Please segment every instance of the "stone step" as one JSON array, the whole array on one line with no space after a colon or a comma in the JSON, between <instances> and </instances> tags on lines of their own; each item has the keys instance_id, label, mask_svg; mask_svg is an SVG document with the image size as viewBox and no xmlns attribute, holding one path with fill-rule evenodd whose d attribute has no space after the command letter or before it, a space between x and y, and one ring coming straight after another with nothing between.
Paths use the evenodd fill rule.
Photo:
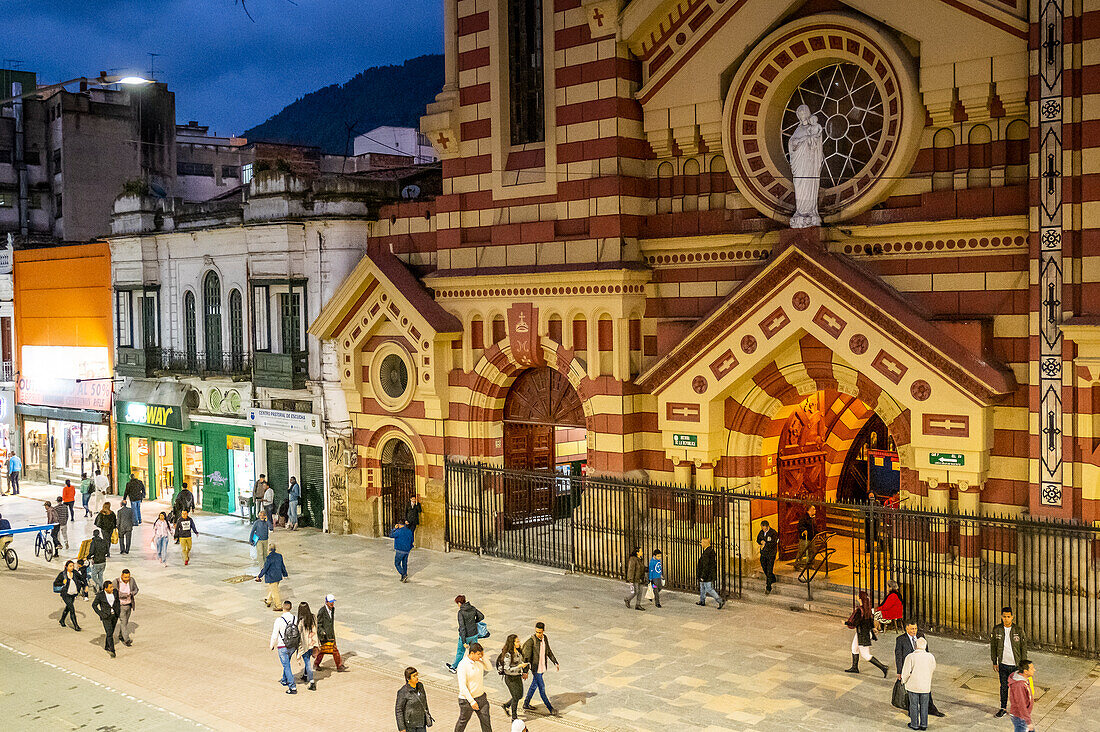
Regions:
<instances>
[{"instance_id":1,"label":"stone step","mask_svg":"<svg viewBox=\"0 0 1100 732\"><path fill-rule=\"evenodd\" d=\"M761 572L742 578L742 600L749 600L753 602L762 602L775 606L780 606L796 612L812 612L832 617L847 618L853 609L851 588L814 579L812 589L813 600L808 600L806 584L798 582L796 578L783 575L777 577L778 581L773 587L770 595L764 595L766 584Z\"/></svg>"}]
</instances>

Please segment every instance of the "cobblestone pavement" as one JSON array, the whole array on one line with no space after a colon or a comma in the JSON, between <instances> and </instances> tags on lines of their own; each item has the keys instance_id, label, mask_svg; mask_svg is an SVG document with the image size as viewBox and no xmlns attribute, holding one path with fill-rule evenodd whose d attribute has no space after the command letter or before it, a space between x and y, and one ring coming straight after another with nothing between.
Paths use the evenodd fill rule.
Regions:
<instances>
[{"instance_id":1,"label":"cobblestone pavement","mask_svg":"<svg viewBox=\"0 0 1100 732\"><path fill-rule=\"evenodd\" d=\"M442 664L454 657L457 632L453 596L463 593L485 613L493 636L485 643L494 654L509 632L527 636L537 620L544 620L562 668L545 676L552 701L564 714L559 721L533 716L531 732L570 728L640 732L692 729L714 732L792 730L904 729L908 718L888 705L892 682L870 667L858 676L841 672L850 663L850 632L835 618L734 600L721 611L694 606L695 596L666 592L663 609L639 613L622 606L621 583L458 553L413 551L409 584L398 582L388 540L277 530L272 538L285 558L290 576L282 585L283 598L308 601L316 609L327 592L337 595L337 636L354 673L324 676L317 693L285 698L277 684L278 664L266 647L273 614L262 605L263 587L246 579L258 569L248 553L246 524L238 518L200 514L191 565L184 567L176 549L167 568L159 567L149 547L150 522L138 528L132 554L123 561L113 555L106 574L116 576L124 564L134 572L145 598L154 602L132 647L112 662L85 637L77 648L49 643L51 652L85 661L89 655L106 676L86 675L109 684L125 667L135 696L150 688L169 698L152 702L218 729L228 720L252 730L266 725L251 713L258 698L280 716L315 707L329 717L372 721L369 729L392 729L392 699L406 665L419 667L441 730L450 727L457 686ZM997 705L997 679L983 644L931 637L938 664L934 693L947 718L931 720L933 729L1008 730L1011 724L992 715ZM1100 729L1093 711L1100 697L1094 662L1036 652L1038 729ZM155 679L119 662L142 645L144 633L166 638L181 668L193 668L187 693L177 690L179 672ZM17 526L38 519L45 489L30 487L21 498L0 498L0 511ZM56 636L59 609L51 606L48 619L40 610L27 616L28 628L41 626ZM165 616L200 628L172 642L169 631L159 626ZM24 537L15 543L29 570L47 573L33 558L32 541ZM893 633L886 633L875 649L880 659L892 666ZM502 702L507 694L496 676L487 677L491 700ZM75 554L77 535L90 534L90 522L79 518L69 531ZM0 641L26 652L24 637L12 638L0 627ZM0 592L11 584L6 570L0 569ZM503 713L495 709L494 728L505 729ZM57 603L46 586L42 601ZM155 515L153 504L146 503L142 514ZM251 711L233 714L234 702ZM226 664L235 670L223 682Z\"/></svg>"}]
</instances>

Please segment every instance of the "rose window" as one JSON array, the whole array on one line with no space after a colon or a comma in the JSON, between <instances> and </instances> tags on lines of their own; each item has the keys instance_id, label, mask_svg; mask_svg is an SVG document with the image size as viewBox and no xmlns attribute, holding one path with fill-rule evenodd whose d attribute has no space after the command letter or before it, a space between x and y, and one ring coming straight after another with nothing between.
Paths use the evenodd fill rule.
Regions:
<instances>
[{"instance_id":1,"label":"rose window","mask_svg":"<svg viewBox=\"0 0 1100 732\"><path fill-rule=\"evenodd\" d=\"M875 82L863 68L849 63L835 63L818 70L803 81L796 89L786 107L782 122L783 151L788 149L788 139L799 124L796 111L801 104L806 104L823 129L823 162L821 176L823 188L835 187L853 178L872 160L877 150L882 136L884 113L882 98Z\"/></svg>"}]
</instances>

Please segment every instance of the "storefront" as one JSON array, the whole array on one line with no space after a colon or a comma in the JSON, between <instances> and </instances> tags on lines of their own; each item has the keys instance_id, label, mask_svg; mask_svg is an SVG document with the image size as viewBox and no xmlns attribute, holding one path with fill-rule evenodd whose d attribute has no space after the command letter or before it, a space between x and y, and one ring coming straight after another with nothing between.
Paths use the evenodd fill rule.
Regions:
<instances>
[{"instance_id":1,"label":"storefront","mask_svg":"<svg viewBox=\"0 0 1100 732\"><path fill-rule=\"evenodd\" d=\"M326 463L320 416L312 413L262 409L248 409L248 419L255 429L258 473L264 473L275 492L275 503L278 507L287 496L290 477L296 477L302 489L299 525L326 529L327 508L325 504L327 493Z\"/></svg>"},{"instance_id":2,"label":"storefront","mask_svg":"<svg viewBox=\"0 0 1100 732\"><path fill-rule=\"evenodd\" d=\"M206 421L191 417L190 391L185 385L172 382L136 382L119 392L115 404L119 451L118 483L124 486L132 473L146 484L149 499L169 503L185 482L194 494L196 503L202 510L225 514L239 512L240 498L250 496L255 477L252 427L237 420Z\"/></svg>"}]
</instances>

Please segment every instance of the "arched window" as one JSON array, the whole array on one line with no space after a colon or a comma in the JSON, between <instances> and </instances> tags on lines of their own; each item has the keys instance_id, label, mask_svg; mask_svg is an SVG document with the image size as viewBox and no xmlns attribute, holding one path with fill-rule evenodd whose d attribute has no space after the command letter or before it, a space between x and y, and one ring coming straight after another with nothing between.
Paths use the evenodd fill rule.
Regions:
<instances>
[{"instance_id":1,"label":"arched window","mask_svg":"<svg viewBox=\"0 0 1100 732\"><path fill-rule=\"evenodd\" d=\"M220 371L222 367L222 340L220 286L220 279L214 271L209 271L205 277L203 285L204 301L204 335L206 362L207 369L213 371Z\"/></svg>"},{"instance_id":2,"label":"arched window","mask_svg":"<svg viewBox=\"0 0 1100 732\"><path fill-rule=\"evenodd\" d=\"M1028 174L1028 158L1029 128L1027 123L1021 120L1016 120L1009 124L1006 130L1006 154L1005 185L1018 185L1026 182Z\"/></svg>"},{"instance_id":3,"label":"arched window","mask_svg":"<svg viewBox=\"0 0 1100 732\"><path fill-rule=\"evenodd\" d=\"M699 207L698 195L699 191L699 181L700 167L697 159L692 158L685 161L683 168L683 183L684 187L683 206L683 211L696 211Z\"/></svg>"},{"instance_id":4,"label":"arched window","mask_svg":"<svg viewBox=\"0 0 1100 732\"><path fill-rule=\"evenodd\" d=\"M195 294L190 291L186 291L184 298L184 335L187 369L192 371L196 370L198 365L197 346L196 310Z\"/></svg>"},{"instance_id":5,"label":"arched window","mask_svg":"<svg viewBox=\"0 0 1100 732\"><path fill-rule=\"evenodd\" d=\"M230 352L232 371L239 372L244 371L243 309L241 293L237 288L230 291L229 300Z\"/></svg>"},{"instance_id":6,"label":"arched window","mask_svg":"<svg viewBox=\"0 0 1100 732\"><path fill-rule=\"evenodd\" d=\"M543 43L542 0L509 0L508 6L509 52L509 82L511 114L511 143L515 145L542 142L545 136L544 111Z\"/></svg>"},{"instance_id":7,"label":"arched window","mask_svg":"<svg viewBox=\"0 0 1100 732\"><path fill-rule=\"evenodd\" d=\"M991 146L991 132L989 127L985 125L976 125L970 130L968 141L969 145L967 183L967 188L986 188L990 186Z\"/></svg>"},{"instance_id":8,"label":"arched window","mask_svg":"<svg viewBox=\"0 0 1100 732\"><path fill-rule=\"evenodd\" d=\"M657 170L658 186L658 190L657 213L670 213L672 209L673 179L674 171L673 165L667 161L659 165Z\"/></svg>"},{"instance_id":9,"label":"arched window","mask_svg":"<svg viewBox=\"0 0 1100 732\"><path fill-rule=\"evenodd\" d=\"M953 131L947 128L936 131L933 140L933 166L932 191L950 190L954 189L954 151L955 139Z\"/></svg>"}]
</instances>

